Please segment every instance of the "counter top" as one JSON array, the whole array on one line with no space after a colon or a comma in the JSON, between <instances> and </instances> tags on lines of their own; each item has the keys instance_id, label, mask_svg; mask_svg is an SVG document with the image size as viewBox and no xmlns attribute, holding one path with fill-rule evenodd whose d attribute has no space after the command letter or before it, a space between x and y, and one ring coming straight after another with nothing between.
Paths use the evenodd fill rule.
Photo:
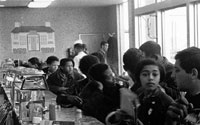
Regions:
<instances>
[{"instance_id":1,"label":"counter top","mask_svg":"<svg viewBox=\"0 0 200 125\"><path fill-rule=\"evenodd\" d=\"M76 125L82 124L87 125L105 125L99 121L95 118L88 116L82 115L82 112L81 114L79 109L78 111L76 107L68 108L60 108L60 106L56 106L59 108L56 108L56 121L71 121L75 122ZM49 91L45 91L45 107L48 109L49 104L52 103L56 104L56 95ZM12 102L11 100L10 91L11 93L11 88L4 88L4 90L10 102ZM47 120L49 119L49 113L47 109L47 112L45 114L44 119ZM18 111L19 108L18 108L16 103L15 108L16 114L19 114ZM79 119L79 122L76 122L74 121L78 120L76 119Z\"/></svg>"}]
</instances>

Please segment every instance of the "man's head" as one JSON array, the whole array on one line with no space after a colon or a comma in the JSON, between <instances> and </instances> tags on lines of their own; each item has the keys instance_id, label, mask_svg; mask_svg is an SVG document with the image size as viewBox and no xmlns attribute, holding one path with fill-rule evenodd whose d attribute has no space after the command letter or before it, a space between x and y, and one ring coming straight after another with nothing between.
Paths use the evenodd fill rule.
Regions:
<instances>
[{"instance_id":1,"label":"man's head","mask_svg":"<svg viewBox=\"0 0 200 125\"><path fill-rule=\"evenodd\" d=\"M144 52L146 58L147 57L151 57L155 55L161 55L161 49L160 45L153 41L148 41L144 43L138 48L143 52Z\"/></svg>"},{"instance_id":2,"label":"man's head","mask_svg":"<svg viewBox=\"0 0 200 125\"><path fill-rule=\"evenodd\" d=\"M104 41L101 41L101 45L100 43L101 49L105 52L109 51L108 50L109 45L108 42Z\"/></svg>"},{"instance_id":3,"label":"man's head","mask_svg":"<svg viewBox=\"0 0 200 125\"><path fill-rule=\"evenodd\" d=\"M192 47L188 48L178 52L175 57L176 61L175 63L175 67L173 73L172 72L172 77L174 77L178 87L181 91L184 91L192 93L192 91L194 91L200 83L199 81L200 79L200 49L195 47Z\"/></svg>"},{"instance_id":4,"label":"man's head","mask_svg":"<svg viewBox=\"0 0 200 125\"><path fill-rule=\"evenodd\" d=\"M65 58L61 59L60 63L60 67L63 72L67 74L69 74L73 73L74 67L74 63L73 59L69 58Z\"/></svg>"},{"instance_id":5,"label":"man's head","mask_svg":"<svg viewBox=\"0 0 200 125\"><path fill-rule=\"evenodd\" d=\"M38 58L37 57L33 57L29 59L28 62L29 67L38 69L40 65L40 62Z\"/></svg>"},{"instance_id":6,"label":"man's head","mask_svg":"<svg viewBox=\"0 0 200 125\"><path fill-rule=\"evenodd\" d=\"M74 48L75 54L76 56L79 52L83 51L83 45L80 43L76 43L75 45L74 43Z\"/></svg>"},{"instance_id":7,"label":"man's head","mask_svg":"<svg viewBox=\"0 0 200 125\"><path fill-rule=\"evenodd\" d=\"M59 59L55 56L49 56L46 61L48 68L49 71L51 72L55 72L58 68L59 63Z\"/></svg>"},{"instance_id":8,"label":"man's head","mask_svg":"<svg viewBox=\"0 0 200 125\"><path fill-rule=\"evenodd\" d=\"M140 50L136 48L132 48L128 49L124 54L123 57L124 66L123 66L125 71L127 71L130 77L134 80L134 76L137 63L143 59L144 57L144 56L141 50Z\"/></svg>"},{"instance_id":9,"label":"man's head","mask_svg":"<svg viewBox=\"0 0 200 125\"><path fill-rule=\"evenodd\" d=\"M90 54L98 58L100 62L100 63L104 63L105 62L104 59L103 55L98 52L95 52Z\"/></svg>"},{"instance_id":10,"label":"man's head","mask_svg":"<svg viewBox=\"0 0 200 125\"><path fill-rule=\"evenodd\" d=\"M92 55L87 55L85 56L81 59L79 64L79 68L83 74L88 75L88 71L91 66L95 64L99 63L99 59L96 57Z\"/></svg>"},{"instance_id":11,"label":"man's head","mask_svg":"<svg viewBox=\"0 0 200 125\"><path fill-rule=\"evenodd\" d=\"M89 75L93 81L94 80L101 82L102 84L107 83L113 83L114 79L113 73L109 66L107 64L101 63L97 63L99 64L94 64L89 70Z\"/></svg>"}]
</instances>

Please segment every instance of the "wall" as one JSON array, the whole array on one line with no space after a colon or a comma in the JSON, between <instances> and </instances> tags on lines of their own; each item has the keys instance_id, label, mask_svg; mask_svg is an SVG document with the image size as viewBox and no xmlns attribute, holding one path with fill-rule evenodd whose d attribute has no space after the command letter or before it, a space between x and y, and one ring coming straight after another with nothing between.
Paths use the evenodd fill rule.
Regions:
<instances>
[{"instance_id":1,"label":"wall","mask_svg":"<svg viewBox=\"0 0 200 125\"><path fill-rule=\"evenodd\" d=\"M49 55L55 55L61 58L66 56L65 52L67 48L73 46L73 42L78 39L78 34L83 33L107 33L109 30L109 23L108 19L109 13L109 7L98 7L94 8L59 8L39 9L17 8L6 8L0 9L0 61L6 58L10 57L16 59L21 59L26 61L29 57L36 56L45 61ZM10 33L14 27L14 22L19 22L25 26L38 26L45 25L46 20L47 21L51 22L51 26L55 31L56 50L55 53L50 53L30 52L26 54L13 54L11 50L11 37ZM98 42L93 44L99 44Z\"/></svg>"}]
</instances>

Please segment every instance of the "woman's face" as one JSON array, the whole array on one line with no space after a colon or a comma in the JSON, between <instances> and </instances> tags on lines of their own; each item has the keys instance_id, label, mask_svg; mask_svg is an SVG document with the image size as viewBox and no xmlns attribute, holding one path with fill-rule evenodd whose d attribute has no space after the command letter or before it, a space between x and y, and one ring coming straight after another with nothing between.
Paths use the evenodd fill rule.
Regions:
<instances>
[{"instance_id":1,"label":"woman's face","mask_svg":"<svg viewBox=\"0 0 200 125\"><path fill-rule=\"evenodd\" d=\"M160 79L160 71L158 66L154 65L147 65L141 70L140 75L140 81L143 88L149 89L153 88L152 89L156 86L159 85Z\"/></svg>"}]
</instances>

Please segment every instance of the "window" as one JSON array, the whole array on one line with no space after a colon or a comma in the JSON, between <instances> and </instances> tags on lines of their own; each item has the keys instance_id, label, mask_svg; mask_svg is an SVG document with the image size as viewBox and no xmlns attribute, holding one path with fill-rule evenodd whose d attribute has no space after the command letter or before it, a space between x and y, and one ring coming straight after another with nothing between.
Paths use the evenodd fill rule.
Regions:
<instances>
[{"instance_id":1,"label":"window","mask_svg":"<svg viewBox=\"0 0 200 125\"><path fill-rule=\"evenodd\" d=\"M197 18L196 22L198 22L196 24L198 28L197 31L196 35L197 33L196 37L197 35L196 39L198 39L195 41L198 41L197 45L198 43L197 47L200 47L200 3L198 3L197 6L197 15L196 13Z\"/></svg>"},{"instance_id":2,"label":"window","mask_svg":"<svg viewBox=\"0 0 200 125\"><path fill-rule=\"evenodd\" d=\"M156 2L156 0L135 0L135 6L137 7L141 7L152 4Z\"/></svg>"},{"instance_id":3,"label":"window","mask_svg":"<svg viewBox=\"0 0 200 125\"><path fill-rule=\"evenodd\" d=\"M192 46L200 47L200 1L198 0L142 0L135 0L135 35L135 46L138 47L144 42L150 40L157 41L155 42L159 43L162 49L162 54L170 60L168 61L175 62L174 57L177 52L186 48Z\"/></svg>"},{"instance_id":4,"label":"window","mask_svg":"<svg viewBox=\"0 0 200 125\"><path fill-rule=\"evenodd\" d=\"M118 55L119 59L119 73L122 73L123 72L123 68L122 68L123 66L122 61L121 61L123 57L123 55L129 48L129 25L128 10L128 2L125 2L117 6L118 18L118 32L119 34L117 35L121 37L118 37L119 43L118 41L119 45L119 57Z\"/></svg>"},{"instance_id":5,"label":"window","mask_svg":"<svg viewBox=\"0 0 200 125\"><path fill-rule=\"evenodd\" d=\"M174 62L174 57L177 52L183 49L187 48L187 29L186 12L186 7L181 7L177 8L164 11L163 14L163 18L165 19L163 22L163 55L164 55L172 62Z\"/></svg>"},{"instance_id":6,"label":"window","mask_svg":"<svg viewBox=\"0 0 200 125\"><path fill-rule=\"evenodd\" d=\"M156 43L157 34L156 19L156 15L155 13L151 13L151 14L139 16L137 19L139 20L135 22L138 22L136 23L137 31L136 31L138 35L136 39L137 39L138 45L135 46L138 47L142 44L147 41L155 41Z\"/></svg>"}]
</instances>

